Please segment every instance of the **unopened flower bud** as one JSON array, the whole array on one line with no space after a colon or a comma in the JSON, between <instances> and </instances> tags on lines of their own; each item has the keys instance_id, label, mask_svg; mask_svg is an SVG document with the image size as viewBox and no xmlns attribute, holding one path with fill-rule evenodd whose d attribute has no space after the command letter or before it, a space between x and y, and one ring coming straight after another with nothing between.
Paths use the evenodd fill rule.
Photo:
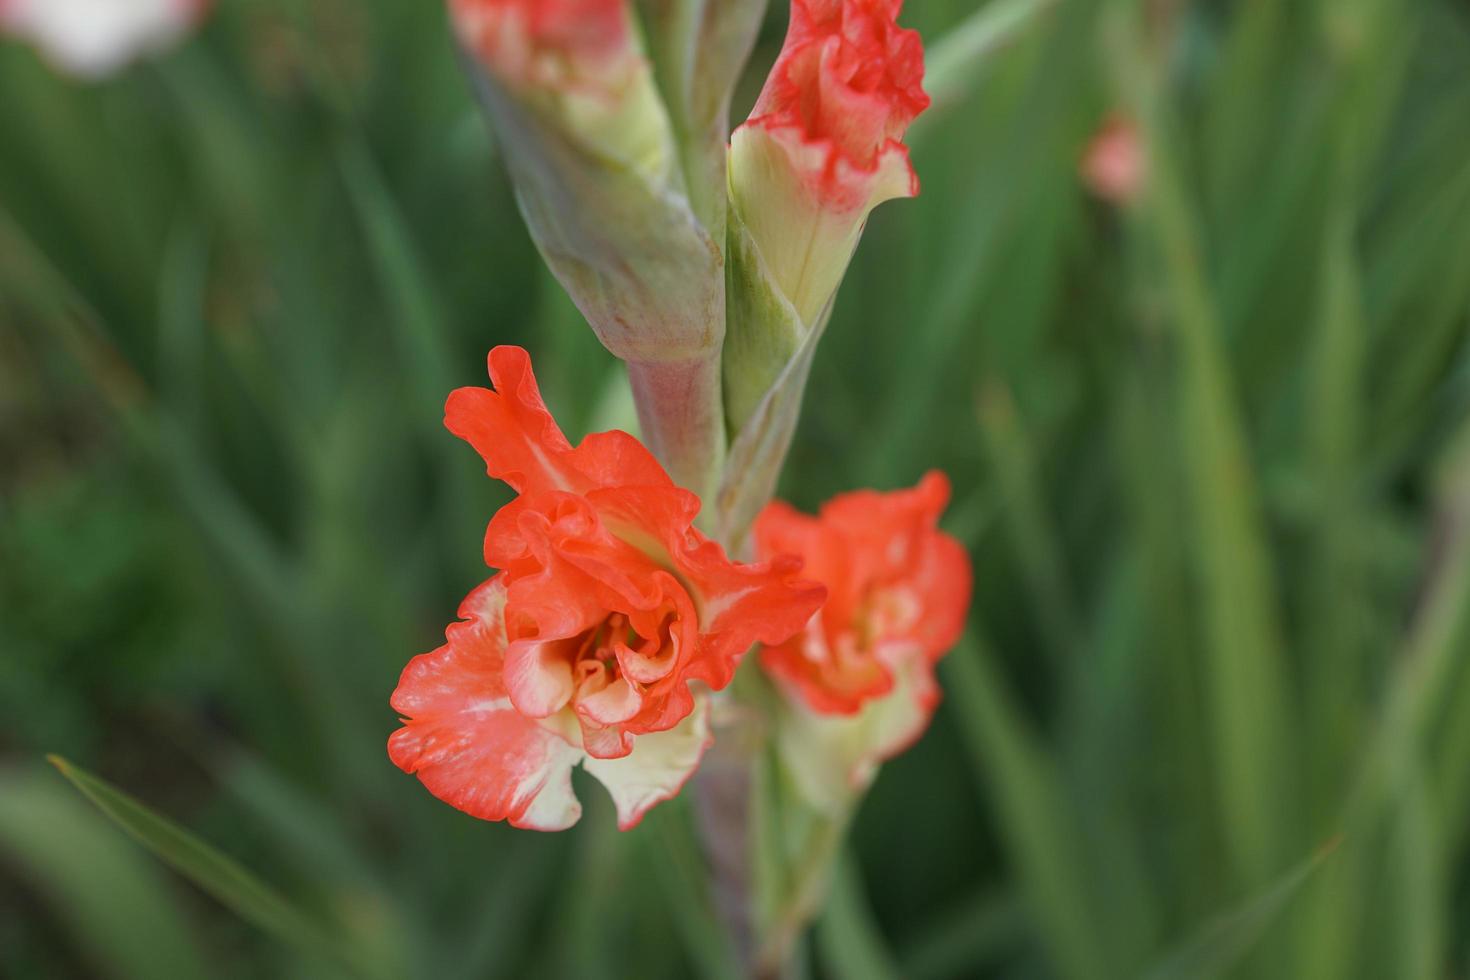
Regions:
<instances>
[{"instance_id":1,"label":"unopened flower bud","mask_svg":"<svg viewBox=\"0 0 1470 980\"><path fill-rule=\"evenodd\" d=\"M749 120L732 135L730 174L734 205L770 273L805 324L814 322L837 288L870 210L885 200L916 195L919 185L901 140L911 121L930 104L922 88L923 52L918 32L899 28L895 22L903 0L794 0L788 37Z\"/></svg>"},{"instance_id":2,"label":"unopened flower bud","mask_svg":"<svg viewBox=\"0 0 1470 980\"><path fill-rule=\"evenodd\" d=\"M656 181L670 180L676 159L672 135L647 62L634 39L625 0L561 0L552 3L527 0L450 0L456 33L478 69L526 110L540 115L543 121L604 156L603 163L621 163Z\"/></svg>"},{"instance_id":3,"label":"unopened flower bud","mask_svg":"<svg viewBox=\"0 0 1470 980\"><path fill-rule=\"evenodd\" d=\"M704 491L725 447L719 392L719 359L723 341L724 285L723 251L691 207L675 130L634 26L628 0L449 0L456 31L470 61L477 92L497 134L526 223L542 255L608 350L628 364L645 438L682 484Z\"/></svg>"},{"instance_id":4,"label":"unopened flower bud","mask_svg":"<svg viewBox=\"0 0 1470 980\"><path fill-rule=\"evenodd\" d=\"M734 540L769 497L795 425L810 358L870 211L885 200L916 195L919 186L902 139L911 121L930 104L923 88L923 49L918 33L896 25L903 0L792 0L791 23L783 48L748 121L732 134L729 167L730 191L728 309L723 375L725 409L742 480L721 487L721 505Z\"/></svg>"}]
</instances>

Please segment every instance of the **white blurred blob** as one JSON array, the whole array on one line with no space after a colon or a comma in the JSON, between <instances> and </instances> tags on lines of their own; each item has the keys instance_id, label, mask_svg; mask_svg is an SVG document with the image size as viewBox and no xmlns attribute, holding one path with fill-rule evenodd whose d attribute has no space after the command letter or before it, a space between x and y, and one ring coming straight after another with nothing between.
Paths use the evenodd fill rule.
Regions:
<instances>
[{"instance_id":1,"label":"white blurred blob","mask_svg":"<svg viewBox=\"0 0 1470 980\"><path fill-rule=\"evenodd\" d=\"M138 56L165 48L193 26L202 14L208 0L0 0L0 31L31 42L58 69L81 78L97 79L114 73Z\"/></svg>"}]
</instances>

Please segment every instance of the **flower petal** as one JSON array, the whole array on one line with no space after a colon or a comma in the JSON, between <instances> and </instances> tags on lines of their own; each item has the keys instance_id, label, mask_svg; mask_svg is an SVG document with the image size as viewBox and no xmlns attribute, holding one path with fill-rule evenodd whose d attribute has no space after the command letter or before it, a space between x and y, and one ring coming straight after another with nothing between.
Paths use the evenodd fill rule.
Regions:
<instances>
[{"instance_id":1,"label":"flower petal","mask_svg":"<svg viewBox=\"0 0 1470 980\"><path fill-rule=\"evenodd\" d=\"M757 642L778 644L801 632L812 615L820 608L827 592L821 584L799 578L802 562L788 554L763 563L746 564L731 562L723 548L690 525L697 508L665 492L636 486L603 489L587 495L611 531L625 540L635 539L655 561L672 569L697 604L701 643L687 676L703 680L716 691L728 684L742 655Z\"/></svg>"},{"instance_id":2,"label":"flower petal","mask_svg":"<svg viewBox=\"0 0 1470 980\"><path fill-rule=\"evenodd\" d=\"M842 627L851 621L861 597L862 582L855 574L859 556L854 556L847 536L817 517L804 514L782 501L773 501L762 510L751 529L757 555L764 558L785 554L800 556L803 561L802 572L805 577L823 583L827 589L827 597L821 609L822 620Z\"/></svg>"},{"instance_id":3,"label":"flower petal","mask_svg":"<svg viewBox=\"0 0 1470 980\"><path fill-rule=\"evenodd\" d=\"M620 668L625 676L640 684L654 684L668 676L678 664L682 647L685 643L682 616L658 627L658 634L635 647L623 645L616 649L616 653Z\"/></svg>"},{"instance_id":4,"label":"flower petal","mask_svg":"<svg viewBox=\"0 0 1470 980\"><path fill-rule=\"evenodd\" d=\"M886 200L918 194L918 182L901 139L911 121L930 104L922 88L923 52L919 35L895 24L902 0L793 0L789 32L751 115L731 136L729 162L733 226L750 237L763 267L806 325L815 323L839 284L871 210Z\"/></svg>"},{"instance_id":5,"label":"flower petal","mask_svg":"<svg viewBox=\"0 0 1470 980\"><path fill-rule=\"evenodd\" d=\"M752 121L767 121L797 128L809 140L829 142L832 152L859 169L873 170L875 158L888 143L900 139L913 119L928 107L930 100L923 90L924 54L919 33L898 27L896 22L903 0L793 0L790 27L781 52L754 107Z\"/></svg>"},{"instance_id":6,"label":"flower petal","mask_svg":"<svg viewBox=\"0 0 1470 980\"><path fill-rule=\"evenodd\" d=\"M914 635L932 661L937 661L957 644L963 632L970 605L973 573L969 555L958 541L948 535L936 534L929 540L920 571L914 581L914 593L923 597L924 613L919 619Z\"/></svg>"},{"instance_id":7,"label":"flower petal","mask_svg":"<svg viewBox=\"0 0 1470 980\"><path fill-rule=\"evenodd\" d=\"M723 685L734 665L700 669L700 615L684 584L667 569L672 563L654 531L642 526L651 511L667 510L672 523L687 526L698 506L690 494L672 487L638 487L628 535L656 554L651 555L608 530L591 499L602 493L622 494L622 490L594 491L587 498L558 492L525 496L506 506L491 523L486 550L506 560L507 688L518 710L542 718L561 710L576 688L573 663L586 652L587 631L597 628L614 612L632 632L601 637L609 654L638 686L638 709L633 716L614 719L609 706L578 710L587 728L582 742L589 753L603 758L626 754L632 745L622 735L669 730L685 717L693 704L686 688L688 679L718 677ZM611 724L619 732L600 732Z\"/></svg>"},{"instance_id":8,"label":"flower petal","mask_svg":"<svg viewBox=\"0 0 1470 980\"><path fill-rule=\"evenodd\" d=\"M487 66L523 84L566 85L574 68L583 73L620 54L628 45L627 19L620 0L450 0L450 12L457 31L463 41Z\"/></svg>"},{"instance_id":9,"label":"flower petal","mask_svg":"<svg viewBox=\"0 0 1470 980\"><path fill-rule=\"evenodd\" d=\"M519 711L532 718L547 718L564 708L572 696L575 686L572 669L577 643L574 636L543 640L523 640L508 644L505 662L504 681L509 697Z\"/></svg>"},{"instance_id":10,"label":"flower petal","mask_svg":"<svg viewBox=\"0 0 1470 980\"><path fill-rule=\"evenodd\" d=\"M701 695L696 698L693 710L678 726L669 731L638 735L631 753L619 759L587 758L583 767L608 789L617 810L620 829L627 830L637 825L646 811L654 805L676 795L694 771L710 743L708 696Z\"/></svg>"},{"instance_id":11,"label":"flower petal","mask_svg":"<svg viewBox=\"0 0 1470 980\"><path fill-rule=\"evenodd\" d=\"M446 629L448 643L432 653L414 658L405 669L391 700L392 707L401 714L412 717L433 713L449 713L470 708L483 701L492 701L507 696L502 679L504 648L502 619L505 602L504 578L496 576L475 588L462 602L458 610L460 620Z\"/></svg>"},{"instance_id":12,"label":"flower petal","mask_svg":"<svg viewBox=\"0 0 1470 980\"><path fill-rule=\"evenodd\" d=\"M642 706L642 697L626 678L620 678L606 684L599 690L579 696L577 703L578 714L595 725L608 726L626 722L636 716Z\"/></svg>"},{"instance_id":13,"label":"flower petal","mask_svg":"<svg viewBox=\"0 0 1470 980\"><path fill-rule=\"evenodd\" d=\"M851 542L850 559L857 564L854 573L860 581L890 581L907 577L920 570L927 555L923 544L933 534L950 495L950 481L941 471L929 471L915 487L888 492L861 490L840 495L823 505L820 516L822 523L843 535Z\"/></svg>"},{"instance_id":14,"label":"flower petal","mask_svg":"<svg viewBox=\"0 0 1470 980\"><path fill-rule=\"evenodd\" d=\"M802 635L780 644L763 645L760 651L760 664L765 671L783 683L811 709L822 714L855 716L867 702L892 692L894 685L892 668L874 652L853 650L855 639L851 630L844 630L837 635L835 648L822 625L828 611L824 609Z\"/></svg>"},{"instance_id":15,"label":"flower petal","mask_svg":"<svg viewBox=\"0 0 1470 980\"><path fill-rule=\"evenodd\" d=\"M617 430L590 436L574 450L544 404L525 349L502 345L489 352L489 373L495 389L462 388L452 392L446 404L445 425L451 432L469 442L485 460L489 476L503 480L523 495L553 490L581 493L600 486L622 483L671 486L670 480L651 453L629 434Z\"/></svg>"},{"instance_id":16,"label":"flower petal","mask_svg":"<svg viewBox=\"0 0 1470 980\"><path fill-rule=\"evenodd\" d=\"M864 490L839 496L822 507L821 523L848 540L847 559L849 574L864 583L896 582L901 590L916 599L921 611L908 635L920 643L930 660L937 660L957 643L968 613L972 584L972 569L968 554L958 541L937 530L939 519L950 498L950 481L941 471L931 471L913 488L886 493Z\"/></svg>"},{"instance_id":17,"label":"flower petal","mask_svg":"<svg viewBox=\"0 0 1470 980\"><path fill-rule=\"evenodd\" d=\"M504 605L504 589L497 577L474 590L460 609L466 621L449 627L447 645L413 659L405 669L391 703L405 716L404 725L389 738L390 759L406 772L415 773L434 796L477 818L510 821L514 826L540 830L562 830L576 822L582 810L572 791L569 773L582 754L558 734L517 712L510 702L503 683L504 639L500 618Z\"/></svg>"}]
</instances>

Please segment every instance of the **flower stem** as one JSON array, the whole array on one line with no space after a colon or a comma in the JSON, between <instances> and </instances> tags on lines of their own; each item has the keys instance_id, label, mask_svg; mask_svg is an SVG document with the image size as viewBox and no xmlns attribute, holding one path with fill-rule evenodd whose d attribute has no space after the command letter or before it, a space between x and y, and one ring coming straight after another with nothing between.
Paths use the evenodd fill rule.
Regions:
<instances>
[{"instance_id":1,"label":"flower stem","mask_svg":"<svg viewBox=\"0 0 1470 980\"><path fill-rule=\"evenodd\" d=\"M805 838L800 860L785 892L784 899L771 923L768 935L763 939L756 962L756 976L776 978L784 976L799 939L819 912L831 881L834 867L849 821L849 815L844 813L836 816L824 814L816 818L814 825Z\"/></svg>"},{"instance_id":2,"label":"flower stem","mask_svg":"<svg viewBox=\"0 0 1470 980\"><path fill-rule=\"evenodd\" d=\"M721 390L720 359L718 347L710 356L678 361L627 361L627 368L644 440L677 483L708 501L719 480L726 448ZM712 513L700 517L713 519Z\"/></svg>"}]
</instances>

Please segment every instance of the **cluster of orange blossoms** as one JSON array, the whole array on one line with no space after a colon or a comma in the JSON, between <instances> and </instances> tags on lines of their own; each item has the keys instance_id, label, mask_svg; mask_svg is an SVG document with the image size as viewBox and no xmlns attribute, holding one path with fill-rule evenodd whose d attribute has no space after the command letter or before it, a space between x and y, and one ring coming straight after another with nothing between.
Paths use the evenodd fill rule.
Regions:
<instances>
[{"instance_id":1,"label":"cluster of orange blossoms","mask_svg":"<svg viewBox=\"0 0 1470 980\"><path fill-rule=\"evenodd\" d=\"M678 485L644 444L621 430L594 434L572 447L542 401L526 351L498 346L488 358L493 389L463 388L449 397L445 425L479 451L490 474L519 493L488 523L483 554L496 573L467 596L443 646L410 662L391 700L404 722L389 740L390 758L442 800L474 816L540 830L566 829L581 816L570 773L578 763L608 789L624 829L682 788L712 741L711 699L728 686L749 650L782 698L781 745L797 777L860 792L881 763L920 737L939 699L933 666L957 641L970 602L970 562L960 544L936 528L950 490L945 476L932 472L911 490L840 495L811 518L778 501L767 505L753 525L754 562L737 561L695 525L702 499ZM903 0L793 0L790 33L751 118L731 139L731 186L740 189L755 246L796 312L809 291L826 305L849 255L835 256L829 283L780 282L783 239L804 238L851 249L873 204L918 190L901 136L926 105L920 38L895 24ZM641 62L621 0L449 0L459 39L479 60L516 85L572 85L623 74ZM769 219L758 216L763 179L790 198Z\"/></svg>"}]
</instances>

